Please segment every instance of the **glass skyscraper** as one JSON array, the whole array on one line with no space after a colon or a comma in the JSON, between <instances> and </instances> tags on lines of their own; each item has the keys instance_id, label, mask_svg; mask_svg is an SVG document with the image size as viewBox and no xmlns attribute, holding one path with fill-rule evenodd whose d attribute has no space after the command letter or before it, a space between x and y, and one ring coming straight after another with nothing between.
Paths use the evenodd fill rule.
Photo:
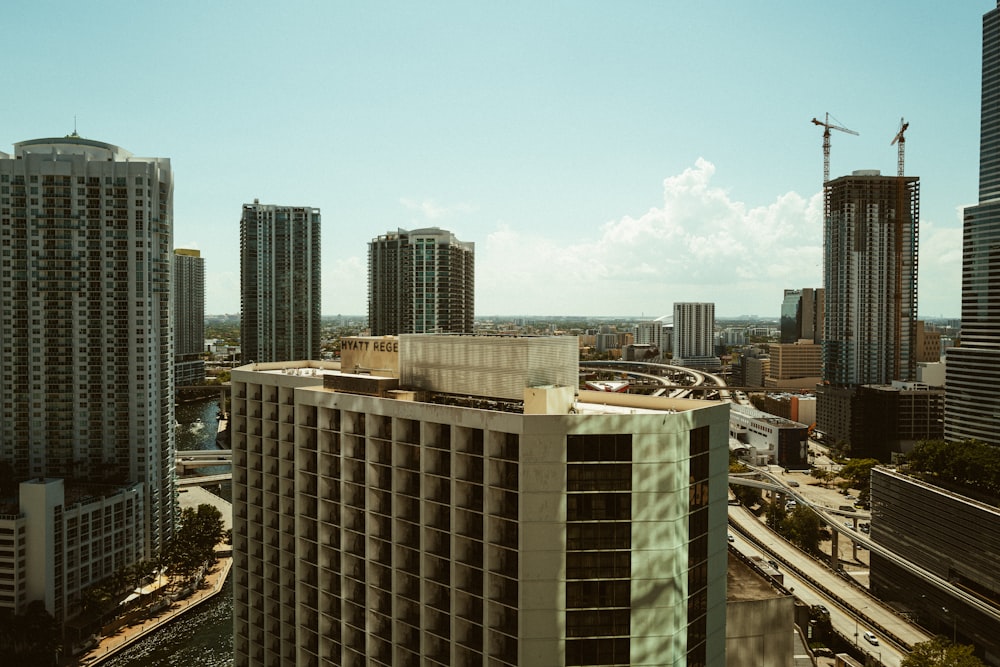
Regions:
<instances>
[{"instance_id":1,"label":"glass skyscraper","mask_svg":"<svg viewBox=\"0 0 1000 667\"><path fill-rule=\"evenodd\" d=\"M979 203L965 209L963 235L962 302L962 325L960 346L948 349L946 377L945 438L954 441L973 438L994 445L1000 445L1000 3L997 8L985 14L983 20L981 120Z\"/></svg>"}]
</instances>

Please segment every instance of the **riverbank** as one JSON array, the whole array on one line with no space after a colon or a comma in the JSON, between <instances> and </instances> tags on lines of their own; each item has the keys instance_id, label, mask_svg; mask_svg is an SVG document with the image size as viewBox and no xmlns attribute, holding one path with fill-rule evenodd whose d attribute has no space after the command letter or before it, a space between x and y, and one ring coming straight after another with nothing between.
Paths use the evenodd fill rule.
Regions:
<instances>
[{"instance_id":1,"label":"riverbank","mask_svg":"<svg viewBox=\"0 0 1000 667\"><path fill-rule=\"evenodd\" d=\"M100 639L98 645L86 652L74 657L64 664L71 666L82 666L91 667L102 664L132 644L156 632L188 612L216 596L222 591L232 565L232 556L231 551L221 552L218 561L204 577L200 586L189 596L160 611L154 616L120 629L114 634Z\"/></svg>"}]
</instances>

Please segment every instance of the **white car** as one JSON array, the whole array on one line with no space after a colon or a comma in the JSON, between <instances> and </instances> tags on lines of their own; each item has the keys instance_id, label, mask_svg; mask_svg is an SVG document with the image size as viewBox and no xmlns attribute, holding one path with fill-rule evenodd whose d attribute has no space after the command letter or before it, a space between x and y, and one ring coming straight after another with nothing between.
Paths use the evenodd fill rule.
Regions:
<instances>
[{"instance_id":1,"label":"white car","mask_svg":"<svg viewBox=\"0 0 1000 667\"><path fill-rule=\"evenodd\" d=\"M877 637L874 633L870 631L866 631L863 636L866 641L875 646L879 646L879 641Z\"/></svg>"}]
</instances>

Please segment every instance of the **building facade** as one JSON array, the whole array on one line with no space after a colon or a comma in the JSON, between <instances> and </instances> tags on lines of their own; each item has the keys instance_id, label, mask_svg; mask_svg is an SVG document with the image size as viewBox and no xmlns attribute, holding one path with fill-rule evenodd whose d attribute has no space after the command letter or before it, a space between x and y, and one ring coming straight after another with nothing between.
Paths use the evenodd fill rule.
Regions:
<instances>
[{"instance_id":1,"label":"building facade","mask_svg":"<svg viewBox=\"0 0 1000 667\"><path fill-rule=\"evenodd\" d=\"M321 216L318 208L262 204L256 199L253 204L244 204L240 226L241 292L241 352L244 363L318 359L320 355L321 277Z\"/></svg>"},{"instance_id":2,"label":"building facade","mask_svg":"<svg viewBox=\"0 0 1000 667\"><path fill-rule=\"evenodd\" d=\"M473 333L475 294L474 243L459 241L452 232L433 227L409 231L402 229L379 236L369 243L368 315L371 335L393 335L415 333Z\"/></svg>"},{"instance_id":3,"label":"building facade","mask_svg":"<svg viewBox=\"0 0 1000 667\"><path fill-rule=\"evenodd\" d=\"M781 307L780 324L780 342L787 344L797 343L801 340L808 340L818 344L822 342L825 306L824 289L802 288L804 289L784 289L784 296Z\"/></svg>"},{"instance_id":4,"label":"building facade","mask_svg":"<svg viewBox=\"0 0 1000 667\"><path fill-rule=\"evenodd\" d=\"M321 363L245 367L233 371L232 430L234 461L234 626L236 665L716 665L725 665L727 408L711 403L582 391L576 397L577 343L573 337L506 339L458 336L402 336L399 340L399 378L344 374Z\"/></svg>"},{"instance_id":5,"label":"building facade","mask_svg":"<svg viewBox=\"0 0 1000 667\"><path fill-rule=\"evenodd\" d=\"M1000 87L1000 6L983 16L980 164L978 205L965 208L963 233L962 305L961 346L947 349L945 438L954 441L975 439L1000 447L1000 257L995 249L1000 243L1000 156L995 147L1000 137L1000 107L996 99Z\"/></svg>"},{"instance_id":6,"label":"building facade","mask_svg":"<svg viewBox=\"0 0 1000 667\"><path fill-rule=\"evenodd\" d=\"M907 611L924 627L940 635L976 646L977 654L991 664L1000 664L1000 638L997 633L1000 616L1000 576L996 567L1000 554L1000 515L995 498L989 503L981 502L888 468L875 467L871 476L871 540L896 555L888 559L875 550L871 552L871 592L898 609ZM937 579L931 583L900 563L901 558Z\"/></svg>"},{"instance_id":7,"label":"building facade","mask_svg":"<svg viewBox=\"0 0 1000 667\"><path fill-rule=\"evenodd\" d=\"M730 407L730 437L747 446L753 465L764 465L775 463L787 468L807 468L807 433L808 427L776 415L766 413L752 407L734 403Z\"/></svg>"},{"instance_id":8,"label":"building facade","mask_svg":"<svg viewBox=\"0 0 1000 667\"><path fill-rule=\"evenodd\" d=\"M714 303L679 302L674 304L673 327L673 362L679 365L694 366L719 366L719 360L715 353L715 334Z\"/></svg>"},{"instance_id":9,"label":"building facade","mask_svg":"<svg viewBox=\"0 0 1000 667\"><path fill-rule=\"evenodd\" d=\"M173 345L171 328L172 204L173 186L169 159L141 158L110 144L72 136L15 143L13 156L0 153L0 241L3 261L0 276L0 427L0 460L11 465L16 478L39 480L38 488L66 484L64 503L14 503L1 513L16 524L22 514L28 544L44 544L45 558L36 550L28 562L26 600L44 599L48 611L62 621L80 589L140 557L149 557L172 536L175 522ZM71 500L81 484L107 497L139 485L129 518L120 519L135 529L112 537L117 522L90 525L85 532L97 539L108 559L95 554L93 567L88 557L85 572L72 573L77 561L71 552L83 533L70 533ZM43 526L52 526L53 540L42 537Z\"/></svg>"},{"instance_id":10,"label":"building facade","mask_svg":"<svg viewBox=\"0 0 1000 667\"><path fill-rule=\"evenodd\" d=\"M205 364L202 355L204 351L204 262L199 250L185 249L175 249L174 254L173 291L174 299L175 386L183 386L201 384L205 381Z\"/></svg>"},{"instance_id":11,"label":"building facade","mask_svg":"<svg viewBox=\"0 0 1000 667\"><path fill-rule=\"evenodd\" d=\"M771 363L767 382L768 386L781 387L790 384L804 387L810 383L814 384L820 380L822 369L822 346L805 341L789 344L772 344L768 346Z\"/></svg>"},{"instance_id":12,"label":"building facade","mask_svg":"<svg viewBox=\"0 0 1000 667\"><path fill-rule=\"evenodd\" d=\"M852 386L913 379L915 375L915 344L917 293L917 260L919 201L919 179L915 177L884 177L875 170L861 170L827 183L824 188L828 213L824 226L825 320L823 380L834 385Z\"/></svg>"}]
</instances>

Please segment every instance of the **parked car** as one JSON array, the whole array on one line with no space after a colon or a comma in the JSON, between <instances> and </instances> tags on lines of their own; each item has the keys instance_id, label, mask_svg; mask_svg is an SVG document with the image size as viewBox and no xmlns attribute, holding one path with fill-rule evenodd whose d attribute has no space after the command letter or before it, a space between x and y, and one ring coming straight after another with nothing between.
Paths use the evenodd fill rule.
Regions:
<instances>
[{"instance_id":1,"label":"parked car","mask_svg":"<svg viewBox=\"0 0 1000 667\"><path fill-rule=\"evenodd\" d=\"M799 482L792 480L788 482L788 485L791 487L798 487L800 486Z\"/></svg>"},{"instance_id":2,"label":"parked car","mask_svg":"<svg viewBox=\"0 0 1000 667\"><path fill-rule=\"evenodd\" d=\"M730 532L728 535L727 540L728 538L728 542L733 543L734 541L734 535Z\"/></svg>"},{"instance_id":3,"label":"parked car","mask_svg":"<svg viewBox=\"0 0 1000 667\"><path fill-rule=\"evenodd\" d=\"M866 631L864 634L864 639L874 646L879 646L879 641L877 637L874 633L870 631Z\"/></svg>"}]
</instances>

